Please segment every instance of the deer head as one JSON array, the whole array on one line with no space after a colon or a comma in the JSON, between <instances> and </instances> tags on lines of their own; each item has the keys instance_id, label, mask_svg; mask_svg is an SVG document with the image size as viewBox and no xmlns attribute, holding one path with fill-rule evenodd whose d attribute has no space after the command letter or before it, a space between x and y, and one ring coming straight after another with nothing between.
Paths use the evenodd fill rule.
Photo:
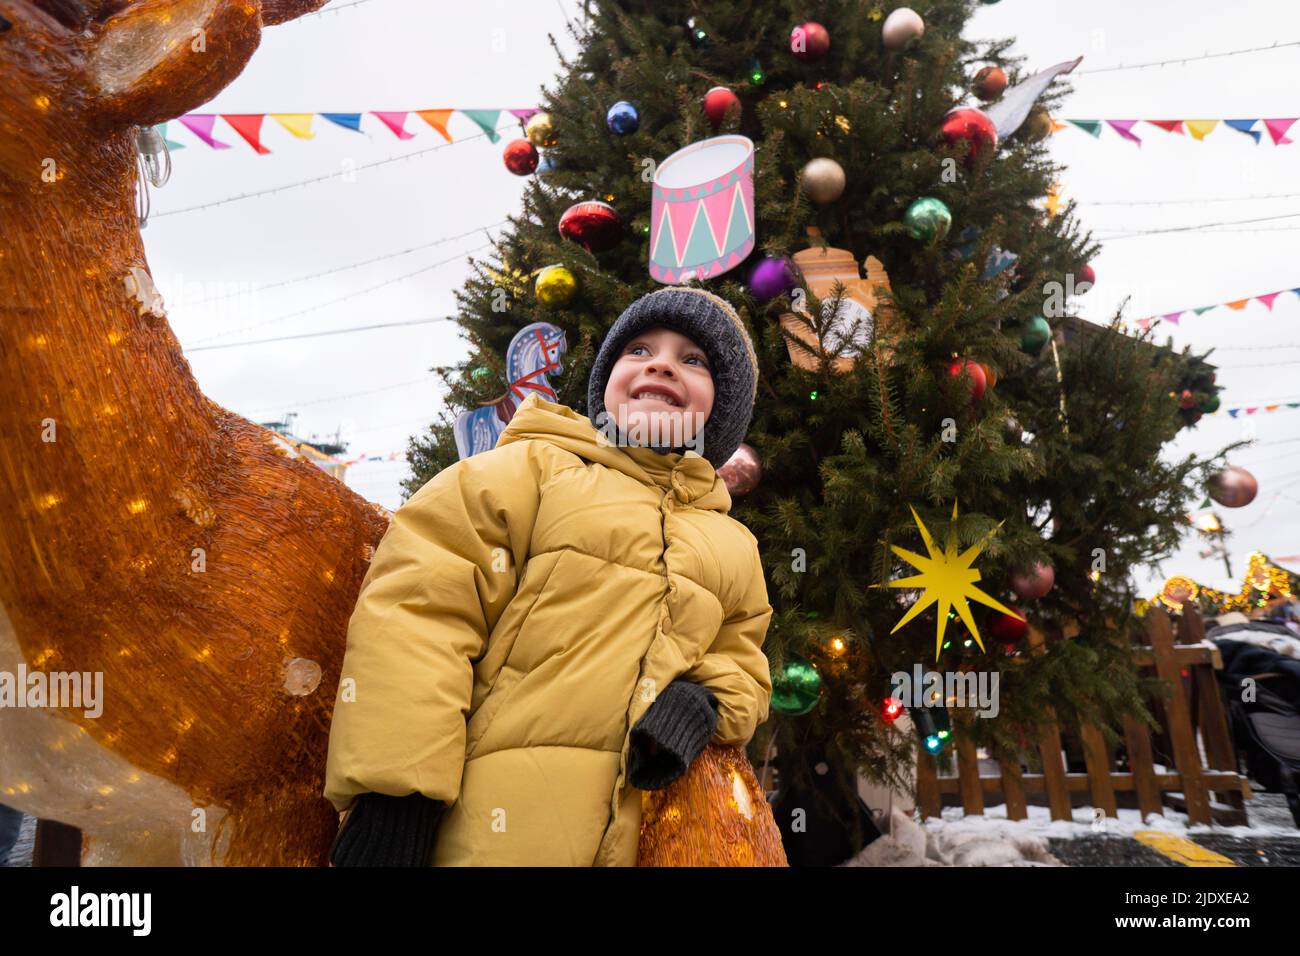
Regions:
<instances>
[{"instance_id":1,"label":"deer head","mask_svg":"<svg viewBox=\"0 0 1300 956\"><path fill-rule=\"evenodd\" d=\"M46 158L75 163L77 153L93 155L96 142L125 138L132 127L159 123L191 110L212 98L239 74L258 45L262 26L279 23L321 8L323 0L0 0L0 176L15 181L38 181Z\"/></svg>"}]
</instances>

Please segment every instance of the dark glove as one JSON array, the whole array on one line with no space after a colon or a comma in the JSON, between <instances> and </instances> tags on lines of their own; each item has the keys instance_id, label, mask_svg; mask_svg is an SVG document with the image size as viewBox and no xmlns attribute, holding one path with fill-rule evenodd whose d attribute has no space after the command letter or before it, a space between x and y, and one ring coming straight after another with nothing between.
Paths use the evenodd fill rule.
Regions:
<instances>
[{"instance_id":1,"label":"dark glove","mask_svg":"<svg viewBox=\"0 0 1300 956\"><path fill-rule=\"evenodd\" d=\"M628 779L632 786L645 790L662 789L680 777L713 737L717 723L716 698L708 689L687 681L675 680L663 691L631 730Z\"/></svg>"},{"instance_id":2,"label":"dark glove","mask_svg":"<svg viewBox=\"0 0 1300 956\"><path fill-rule=\"evenodd\" d=\"M438 824L445 806L442 802L430 799L419 793L398 797L375 793L360 794L348 814L331 850L330 860L337 867L351 866L372 867L376 866L409 867L428 866Z\"/></svg>"}]
</instances>

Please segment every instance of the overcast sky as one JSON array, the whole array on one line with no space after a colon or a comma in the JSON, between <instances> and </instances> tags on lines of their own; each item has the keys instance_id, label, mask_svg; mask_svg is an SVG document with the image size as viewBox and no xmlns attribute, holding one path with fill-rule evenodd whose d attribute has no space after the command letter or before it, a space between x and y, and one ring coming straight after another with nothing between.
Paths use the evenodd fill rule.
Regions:
<instances>
[{"instance_id":1,"label":"overcast sky","mask_svg":"<svg viewBox=\"0 0 1300 956\"><path fill-rule=\"evenodd\" d=\"M351 455L399 453L397 461L361 462L348 471L348 484L389 508L400 505L406 438L432 420L441 402L428 368L460 359L466 350L451 322L220 349L198 347L355 326L451 315L470 252L486 253L487 235L518 210L524 181L504 170L500 144L490 144L466 117L452 116L453 145L411 116L412 140L400 141L368 115L359 134L315 120L316 139L301 142L268 119L262 137L272 154L260 157L221 122L216 135L232 148L215 152L173 123L168 136L179 142L171 183L153 193L153 218L143 233L152 272L200 385L212 399L258 422L296 412L303 437L342 435ZM1052 154L1066 166L1063 196L1080 202L1080 216L1097 237L1110 237L1095 263L1099 283L1078 301L1085 318L1104 322L1126 297L1132 319L1300 287L1300 144L1276 147L1221 127L1201 142L1140 124L1141 148L1106 129L1098 141L1072 127L1052 137ZM203 111L238 113L531 107L559 68L548 32L571 54L564 16L580 17L577 2L342 0L335 9L269 30L245 72ZM1229 6L1209 0L1158 3L1006 1L980 9L969 30L971 38L1017 37L1016 51L1041 68L1083 53L1072 95L1057 116L1090 119L1287 117L1300 115L1300 47L1142 69L1087 73L1091 70L1300 41L1300 6L1247 0ZM1233 420L1222 412L1183 432L1174 451L1209 453L1244 435L1258 441L1232 458L1258 476L1261 491L1254 505L1220 512L1230 529L1235 592L1249 551L1300 555L1300 408ZM1287 292L1269 312L1257 302L1242 312L1219 310L1167 328L1177 345L1215 346L1224 407L1300 400L1300 298ZM1175 572L1219 588L1229 585L1221 559L1201 559L1199 541L1190 540L1158 570L1137 576L1147 594ZM1133 232L1289 215L1297 218L1148 235ZM221 200L319 177L325 181L230 203Z\"/></svg>"}]
</instances>

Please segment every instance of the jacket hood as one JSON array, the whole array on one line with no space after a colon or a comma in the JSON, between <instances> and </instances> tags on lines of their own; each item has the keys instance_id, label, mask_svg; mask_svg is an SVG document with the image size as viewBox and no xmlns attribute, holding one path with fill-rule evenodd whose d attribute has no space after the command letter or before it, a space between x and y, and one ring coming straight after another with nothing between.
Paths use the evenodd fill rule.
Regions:
<instances>
[{"instance_id":1,"label":"jacket hood","mask_svg":"<svg viewBox=\"0 0 1300 956\"><path fill-rule=\"evenodd\" d=\"M664 454L647 447L611 445L589 419L565 405L547 401L534 391L521 404L499 439L496 447L527 439L545 441L590 462L598 463L628 475L643 483L672 489L678 501L692 503L695 507L729 513L731 500L724 481L718 476L712 464L693 450Z\"/></svg>"}]
</instances>

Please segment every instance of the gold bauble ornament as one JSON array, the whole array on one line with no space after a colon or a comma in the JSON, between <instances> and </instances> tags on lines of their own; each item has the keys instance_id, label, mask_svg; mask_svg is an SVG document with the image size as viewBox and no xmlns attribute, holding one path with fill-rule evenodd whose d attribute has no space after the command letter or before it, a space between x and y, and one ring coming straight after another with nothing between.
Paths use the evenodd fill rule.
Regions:
<instances>
[{"instance_id":1,"label":"gold bauble ornament","mask_svg":"<svg viewBox=\"0 0 1300 956\"><path fill-rule=\"evenodd\" d=\"M836 201L842 195L846 185L846 174L839 163L830 158L817 158L808 162L803 169L803 187L806 194L812 202L823 205Z\"/></svg>"},{"instance_id":2,"label":"gold bauble ornament","mask_svg":"<svg viewBox=\"0 0 1300 956\"><path fill-rule=\"evenodd\" d=\"M537 276L535 282L535 292L538 299L543 305L560 308L567 305L573 298L576 292L577 284L574 274L568 267L561 265L552 265L544 268Z\"/></svg>"},{"instance_id":3,"label":"gold bauble ornament","mask_svg":"<svg viewBox=\"0 0 1300 956\"><path fill-rule=\"evenodd\" d=\"M545 148L553 147L557 142L552 119L550 114L546 112L540 112L532 116L525 125L525 133L528 140L538 147Z\"/></svg>"}]
</instances>

